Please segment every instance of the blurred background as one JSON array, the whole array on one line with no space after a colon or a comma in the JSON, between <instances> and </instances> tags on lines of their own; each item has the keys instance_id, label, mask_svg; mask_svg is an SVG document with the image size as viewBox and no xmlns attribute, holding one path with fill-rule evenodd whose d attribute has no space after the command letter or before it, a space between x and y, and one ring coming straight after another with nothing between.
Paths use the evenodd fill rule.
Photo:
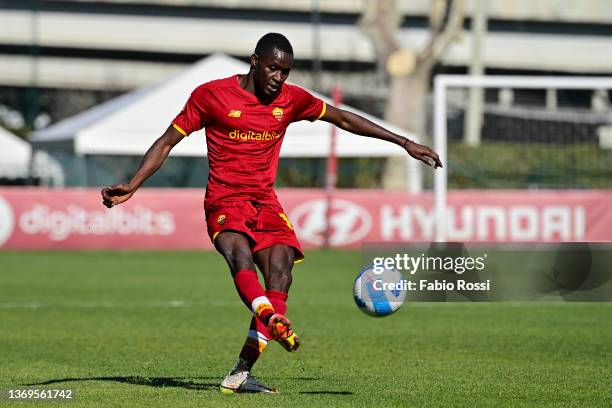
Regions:
<instances>
[{"instance_id":1,"label":"blurred background","mask_svg":"<svg viewBox=\"0 0 612 408\"><path fill-rule=\"evenodd\" d=\"M445 169L434 169L409 158L398 146L333 130L326 121L292 123L283 142L276 192L305 252L305 263L296 264L288 314L305 344L290 360L280 348L272 345L255 373L282 391L264 406L382 406L611 407L612 302L558 303L612 298L609 247L612 237L612 0L0 0L0 391L33 389L75 390L76 406L177 406L229 406L227 398L217 388L242 346L248 317L223 262L207 236L202 205L208 172L204 132L195 132L176 146L162 168L127 203L108 209L101 204L100 187L129 180L148 147L162 134L197 84L248 71L248 60L258 39L267 32L282 32L293 44L296 61L289 80L332 103L357 112L394 131L432 146L442 154ZM484 274L468 272L461 276L469 283L492 281L490 293L431 291L428 301L506 299L539 298L542 303L417 303L413 292L400 312L386 319L371 319L356 309L352 296L355 275L380 252L409 253L407 242L419 254L444 254L445 260L490 253ZM423 270L425 279L456 283L456 277ZM502 267L492 256L506 251ZM432 241L452 242L447 246L431 245Z\"/></svg>"},{"instance_id":2,"label":"blurred background","mask_svg":"<svg viewBox=\"0 0 612 408\"><path fill-rule=\"evenodd\" d=\"M612 117L610 89L606 79L612 71L612 2L601 0L379 0L297 0L281 3L270 0L28 0L18 1L0 0L0 123L6 132L2 133L0 184L66 187L97 187L130 179L143 154L181 108L195 84L249 70L246 64L259 36L271 31L284 33L294 45L296 61L289 81L367 115L383 125L433 146L434 80L444 74L494 76L604 78L587 89L548 86L449 87L444 97L449 190L492 191L604 191L612 187ZM320 126L309 131L289 128L279 167L277 187L327 188L337 154L337 179L332 188L401 190L425 198L434 185L432 172L408 160L396 147L338 136L337 152L330 148L331 128ZM205 187L207 171L203 138L193 138L175 151L161 170L148 181L146 187ZM308 151L314 145L324 146L318 151Z\"/></svg>"},{"instance_id":3,"label":"blurred background","mask_svg":"<svg viewBox=\"0 0 612 408\"><path fill-rule=\"evenodd\" d=\"M164 81L205 57L220 52L246 62L259 36L270 31L283 32L295 46L296 62L290 81L330 96L334 85L341 87L345 103L421 135L422 140L430 141L431 77L441 73L465 74L474 70L488 74L519 75L609 75L612 70L612 5L606 1L539 0L479 1L398 0L394 1L339 0L296 0L279 5L276 1L159 0L53 1L32 0L14 1L0 0L0 119L2 126L27 141L28 132L44 128L125 93ZM514 90L486 90L483 130L484 139L508 141L502 150L485 144L486 154L502 155L502 164L520 159L524 150L513 145L535 139L557 144L570 132L580 133L580 141L598 143L597 131L608 133L610 93L606 90ZM575 179L579 187L610 187L610 162L597 166L602 158L594 151L574 157L585 162L571 165L571 148L545 153L548 160L557 160L552 170L535 169L533 174L506 174L489 161L484 169L474 159L485 153L456 145L462 157L462 174L450 174L451 185L476 188L504 182L517 186L535 183L559 188L567 178ZM338 185L342 187L399 187L403 173L396 168L402 164L380 158L341 159ZM283 159L278 183L282 186L316 187L324 184L325 166L322 158ZM206 175L200 158L174 159L150 185L204 186ZM129 155L117 159L98 154L88 159L94 173L119 164L129 173L139 160ZM463 137L464 108L461 96L449 124L451 141ZM83 180L67 174L68 184L101 185L129 175L114 174ZM567 115L553 115L555 111L568 109L588 112L569 121ZM56 152L64 171L72 172L70 159ZM15 179L6 169L2 184L29 182ZM185 168L198 168L198 174L186 175ZM576 166L583 174L573 174Z\"/></svg>"}]
</instances>

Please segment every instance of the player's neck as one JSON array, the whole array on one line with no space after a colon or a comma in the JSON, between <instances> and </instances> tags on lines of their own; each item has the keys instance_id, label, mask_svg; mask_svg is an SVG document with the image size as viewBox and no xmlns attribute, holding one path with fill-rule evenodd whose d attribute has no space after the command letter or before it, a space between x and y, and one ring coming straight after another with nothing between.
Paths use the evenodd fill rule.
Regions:
<instances>
[{"instance_id":1,"label":"player's neck","mask_svg":"<svg viewBox=\"0 0 612 408\"><path fill-rule=\"evenodd\" d=\"M250 73L246 75L238 75L238 82L240 87L246 91L254 95L255 95L255 87L253 79L251 74Z\"/></svg>"},{"instance_id":2,"label":"player's neck","mask_svg":"<svg viewBox=\"0 0 612 408\"><path fill-rule=\"evenodd\" d=\"M246 75L239 75L238 80L239 86L247 92L255 96L262 104L266 105L273 101L275 97L269 97L257 92L253 78L252 73L250 72Z\"/></svg>"}]
</instances>

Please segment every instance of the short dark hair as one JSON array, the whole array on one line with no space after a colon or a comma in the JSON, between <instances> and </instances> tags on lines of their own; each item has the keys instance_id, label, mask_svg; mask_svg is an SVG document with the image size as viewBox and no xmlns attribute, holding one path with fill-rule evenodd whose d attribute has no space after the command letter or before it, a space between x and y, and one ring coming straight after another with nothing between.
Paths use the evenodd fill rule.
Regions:
<instances>
[{"instance_id":1,"label":"short dark hair","mask_svg":"<svg viewBox=\"0 0 612 408\"><path fill-rule=\"evenodd\" d=\"M259 39L256 45L254 53L261 56L270 51L277 49L282 52L287 53L293 55L293 49L288 39L284 35L277 33L267 33Z\"/></svg>"}]
</instances>

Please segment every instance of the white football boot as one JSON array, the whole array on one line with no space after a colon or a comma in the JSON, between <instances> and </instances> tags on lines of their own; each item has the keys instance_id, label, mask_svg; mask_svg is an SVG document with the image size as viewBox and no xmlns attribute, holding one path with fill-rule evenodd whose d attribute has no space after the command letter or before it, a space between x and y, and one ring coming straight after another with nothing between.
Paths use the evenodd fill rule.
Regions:
<instances>
[{"instance_id":1,"label":"white football boot","mask_svg":"<svg viewBox=\"0 0 612 408\"><path fill-rule=\"evenodd\" d=\"M232 371L224 379L220 386L220 392L224 394L245 393L277 393L276 389L266 386L259 381L247 371Z\"/></svg>"}]
</instances>

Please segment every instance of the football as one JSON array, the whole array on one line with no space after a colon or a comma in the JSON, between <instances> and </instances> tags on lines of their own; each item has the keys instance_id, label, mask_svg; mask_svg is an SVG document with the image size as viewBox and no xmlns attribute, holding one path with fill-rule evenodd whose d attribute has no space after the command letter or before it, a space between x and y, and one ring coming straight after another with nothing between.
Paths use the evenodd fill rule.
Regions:
<instances>
[{"instance_id":1,"label":"football","mask_svg":"<svg viewBox=\"0 0 612 408\"><path fill-rule=\"evenodd\" d=\"M362 270L355 279L353 287L353 294L356 305L363 312L370 316L377 317L382 317L390 315L398 310L405 301L407 288L405 282L401 273L394 269L385 269L378 273L374 269L373 264Z\"/></svg>"}]
</instances>

